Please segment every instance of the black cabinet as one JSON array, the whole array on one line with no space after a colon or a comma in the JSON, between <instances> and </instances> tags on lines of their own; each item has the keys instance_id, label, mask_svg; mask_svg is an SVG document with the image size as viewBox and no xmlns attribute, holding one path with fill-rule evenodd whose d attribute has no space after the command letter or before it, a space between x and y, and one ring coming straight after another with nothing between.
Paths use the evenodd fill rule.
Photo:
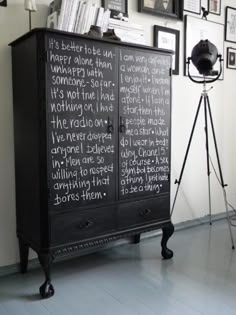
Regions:
<instances>
[{"instance_id":1,"label":"black cabinet","mask_svg":"<svg viewBox=\"0 0 236 315\"><path fill-rule=\"evenodd\" d=\"M36 251L46 276L45 282L40 289L41 297L50 297L54 292L50 277L50 265L57 256L70 254L87 247L95 246L124 237L133 237L137 243L140 233L159 228L163 228L162 254L165 259L173 257L173 252L167 248L167 242L174 230L170 217L170 182L171 110L171 53L147 47L94 38L41 28L33 30L12 43L12 51L16 180L17 235L19 239L22 272L27 271L28 250L30 246Z\"/></svg>"}]
</instances>

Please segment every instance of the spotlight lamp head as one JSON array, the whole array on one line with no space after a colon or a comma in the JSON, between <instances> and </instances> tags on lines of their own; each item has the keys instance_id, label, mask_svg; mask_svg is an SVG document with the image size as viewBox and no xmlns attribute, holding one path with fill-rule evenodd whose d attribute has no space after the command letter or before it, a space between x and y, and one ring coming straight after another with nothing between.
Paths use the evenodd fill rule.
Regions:
<instances>
[{"instance_id":1,"label":"spotlight lamp head","mask_svg":"<svg viewBox=\"0 0 236 315\"><path fill-rule=\"evenodd\" d=\"M189 68L190 60L191 60L193 64L201 75L204 77L204 82L205 80L206 82L205 77L210 76L218 76L212 80L207 81L209 82L213 82L217 80L220 76L222 72L222 62L223 60L219 54L216 46L208 40L200 40L199 43L194 46L192 50L191 57L189 57L187 62L188 66L188 74L191 80L191 76L189 72ZM219 57L220 67L220 74L219 71L214 71L213 67ZM199 83L193 79L192 81ZM198 82L202 84L202 81Z\"/></svg>"},{"instance_id":2,"label":"spotlight lamp head","mask_svg":"<svg viewBox=\"0 0 236 315\"><path fill-rule=\"evenodd\" d=\"M192 60L192 61L195 67L196 67L200 74L207 76L212 74L213 67L215 64L217 60L218 56L218 51L215 45L213 44L208 40L202 40L193 48L191 56Z\"/></svg>"}]
</instances>

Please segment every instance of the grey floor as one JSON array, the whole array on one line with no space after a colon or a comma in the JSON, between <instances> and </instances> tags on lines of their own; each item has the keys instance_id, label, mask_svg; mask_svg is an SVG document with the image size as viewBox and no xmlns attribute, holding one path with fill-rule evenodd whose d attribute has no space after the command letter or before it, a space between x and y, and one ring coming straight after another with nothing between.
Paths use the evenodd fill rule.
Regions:
<instances>
[{"instance_id":1,"label":"grey floor","mask_svg":"<svg viewBox=\"0 0 236 315\"><path fill-rule=\"evenodd\" d=\"M230 242L228 229L225 220L214 223L212 227L205 225L177 232L173 235L168 246L173 249L175 253L174 259L167 261L163 261L160 254L160 237L143 240L139 245L128 244L94 254L55 264L53 270L53 282L56 292L55 296L47 300L39 300L38 288L44 279L40 269L31 270L25 275L18 274L0 278L0 315L46 315L50 314L61 315L170 315L232 315L236 315L236 251L232 251ZM236 239L236 227L233 232Z\"/></svg>"}]
</instances>

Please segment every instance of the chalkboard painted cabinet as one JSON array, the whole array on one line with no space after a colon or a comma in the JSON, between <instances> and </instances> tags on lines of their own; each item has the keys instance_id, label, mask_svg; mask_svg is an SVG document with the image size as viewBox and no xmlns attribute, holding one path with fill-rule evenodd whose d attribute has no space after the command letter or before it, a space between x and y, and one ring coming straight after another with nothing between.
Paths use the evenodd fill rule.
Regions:
<instances>
[{"instance_id":1,"label":"chalkboard painted cabinet","mask_svg":"<svg viewBox=\"0 0 236 315\"><path fill-rule=\"evenodd\" d=\"M45 274L46 280L40 288L41 297L50 297L54 292L50 276L50 267L54 259L58 256L71 254L87 247L97 246L124 237L133 237L136 243L139 239L140 233L159 228L163 229L162 246L162 254L165 259L171 258L173 253L167 246L167 242L174 230L170 217L170 164L171 100L171 53L148 47L80 36L74 34L44 29L35 29L12 43L12 56L15 146L17 233L19 243L22 273L26 271L29 247L36 251Z\"/></svg>"}]
</instances>

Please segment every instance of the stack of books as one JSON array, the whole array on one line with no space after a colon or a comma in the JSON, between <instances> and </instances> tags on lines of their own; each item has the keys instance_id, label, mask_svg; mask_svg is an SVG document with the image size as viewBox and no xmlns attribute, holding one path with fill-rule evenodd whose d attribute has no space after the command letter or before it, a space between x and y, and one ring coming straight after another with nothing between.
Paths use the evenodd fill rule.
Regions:
<instances>
[{"instance_id":1,"label":"stack of books","mask_svg":"<svg viewBox=\"0 0 236 315\"><path fill-rule=\"evenodd\" d=\"M110 18L108 26L109 29L114 29L115 34L121 39L121 41L139 44L146 45L143 26L136 24L124 21L118 19Z\"/></svg>"},{"instance_id":2,"label":"stack of books","mask_svg":"<svg viewBox=\"0 0 236 315\"><path fill-rule=\"evenodd\" d=\"M91 25L101 26L102 32L108 31L107 30L111 13L109 9L105 10L102 6L98 8L94 0L54 0L50 5L49 15L47 21L47 27L54 28L60 30L82 34L89 32Z\"/></svg>"},{"instance_id":3,"label":"stack of books","mask_svg":"<svg viewBox=\"0 0 236 315\"><path fill-rule=\"evenodd\" d=\"M146 45L143 27L141 25L132 23L118 19L110 18L111 12L108 8L106 11L103 7L98 7L95 0L54 0L49 6L49 13L47 21L47 26L56 29L80 34L84 34L89 32L91 25L100 26L103 33L110 29L114 30L114 34L123 42L128 42L138 44Z\"/></svg>"}]
</instances>

